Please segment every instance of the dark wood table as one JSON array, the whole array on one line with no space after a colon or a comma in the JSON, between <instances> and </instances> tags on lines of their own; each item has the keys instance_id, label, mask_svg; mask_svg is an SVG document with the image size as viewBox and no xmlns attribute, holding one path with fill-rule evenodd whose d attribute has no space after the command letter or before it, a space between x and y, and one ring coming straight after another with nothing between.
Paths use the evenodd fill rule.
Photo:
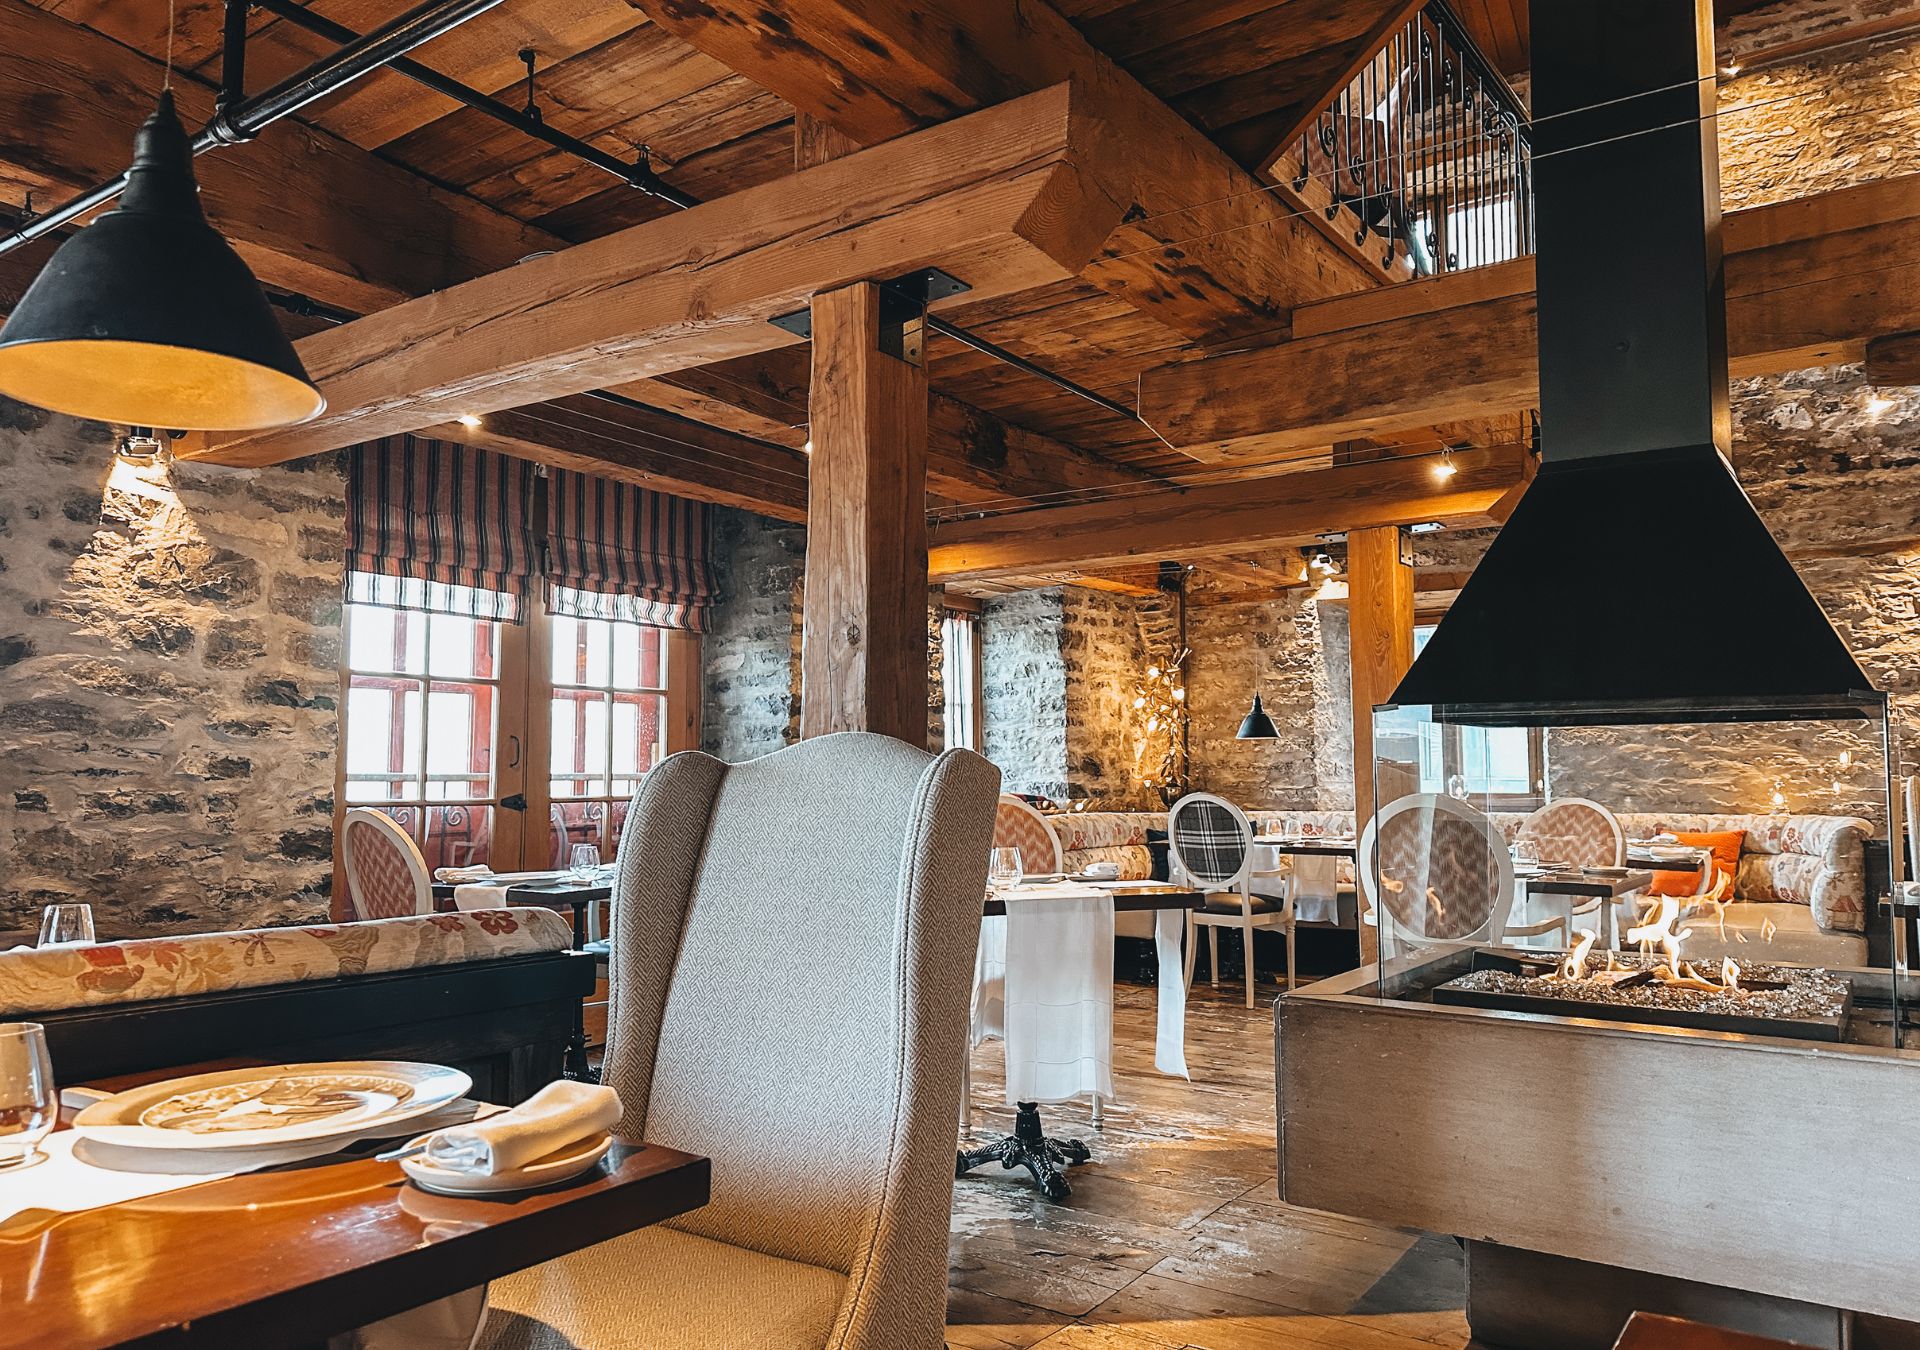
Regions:
<instances>
[{"instance_id":1,"label":"dark wood table","mask_svg":"<svg viewBox=\"0 0 1920 1350\"><path fill-rule=\"evenodd\" d=\"M700 1207L709 1200L710 1160L662 1147L617 1142L600 1167L573 1182L536 1192L486 1199L435 1196L408 1183L398 1163L317 1160L200 1184L153 1197L71 1214L23 1213L0 1225L1 1350L102 1350L106 1347L285 1347L319 1345L331 1336ZM129 1084L118 1080L99 1085L114 1091Z\"/></svg>"},{"instance_id":2,"label":"dark wood table","mask_svg":"<svg viewBox=\"0 0 1920 1350\"><path fill-rule=\"evenodd\" d=\"M1068 881L1060 884L1083 885L1090 889L1106 891L1114 896L1115 913L1151 911L1171 909L1198 910L1204 907L1205 895L1168 883L1143 882L1120 884L1103 884ZM1005 901L989 894L983 905L983 916L1005 915Z\"/></svg>"},{"instance_id":3,"label":"dark wood table","mask_svg":"<svg viewBox=\"0 0 1920 1350\"><path fill-rule=\"evenodd\" d=\"M1256 846L1268 848L1285 855L1328 856L1340 857L1357 862L1358 848L1357 841L1346 840L1287 839L1255 835L1253 841Z\"/></svg>"}]
</instances>

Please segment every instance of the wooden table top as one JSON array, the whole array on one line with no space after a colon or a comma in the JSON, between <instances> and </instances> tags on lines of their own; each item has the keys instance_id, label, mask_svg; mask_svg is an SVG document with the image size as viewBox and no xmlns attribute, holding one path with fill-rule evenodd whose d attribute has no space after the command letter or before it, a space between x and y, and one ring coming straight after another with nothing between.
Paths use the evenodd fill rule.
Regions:
<instances>
[{"instance_id":1,"label":"wooden table top","mask_svg":"<svg viewBox=\"0 0 1920 1350\"><path fill-rule=\"evenodd\" d=\"M1586 875L1578 871L1558 871L1537 874L1523 878L1529 895L1551 894L1614 899L1629 892L1645 888L1652 883L1652 872L1643 870L1630 870L1622 876L1612 877Z\"/></svg>"},{"instance_id":2,"label":"wooden table top","mask_svg":"<svg viewBox=\"0 0 1920 1350\"><path fill-rule=\"evenodd\" d=\"M1253 839L1254 844L1287 855L1331 856L1357 859L1357 841L1347 840L1285 839L1256 835Z\"/></svg>"},{"instance_id":3,"label":"wooden table top","mask_svg":"<svg viewBox=\"0 0 1920 1350\"><path fill-rule=\"evenodd\" d=\"M1167 883L1142 881L1131 883L1096 886L1086 882L1090 889L1101 889L1113 894L1115 913L1173 909L1196 910L1204 907L1205 897L1200 893ZM1005 900L989 895L983 906L983 916L1005 915Z\"/></svg>"},{"instance_id":4,"label":"wooden table top","mask_svg":"<svg viewBox=\"0 0 1920 1350\"><path fill-rule=\"evenodd\" d=\"M710 1161L663 1147L616 1143L600 1167L573 1182L538 1192L491 1198L444 1198L411 1185L396 1162L322 1160L205 1183L153 1197L71 1214L28 1211L0 1225L0 1346L7 1350L100 1350L105 1347L294 1346L324 1342L326 1337L699 1207L709 1199Z\"/></svg>"},{"instance_id":5,"label":"wooden table top","mask_svg":"<svg viewBox=\"0 0 1920 1350\"><path fill-rule=\"evenodd\" d=\"M611 899L612 883L610 878L603 882L583 882L566 879L541 882L528 882L511 885L508 890L508 899L536 900L542 903L580 906ZM433 882L431 889L435 900L452 901L457 883Z\"/></svg>"}]
</instances>

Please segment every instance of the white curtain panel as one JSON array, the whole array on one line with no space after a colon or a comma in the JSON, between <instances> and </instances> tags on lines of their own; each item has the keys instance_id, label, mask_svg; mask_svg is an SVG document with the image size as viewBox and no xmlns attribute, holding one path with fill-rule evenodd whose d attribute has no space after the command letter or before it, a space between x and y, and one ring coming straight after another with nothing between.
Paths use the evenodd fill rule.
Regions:
<instances>
[{"instance_id":1,"label":"white curtain panel","mask_svg":"<svg viewBox=\"0 0 1920 1350\"><path fill-rule=\"evenodd\" d=\"M1006 1019L1005 1040L1007 1101L1061 1102L1090 1092L1112 1101L1112 1018L1114 911L1111 894L1082 887L1036 885L1009 894L1005 945Z\"/></svg>"}]
</instances>

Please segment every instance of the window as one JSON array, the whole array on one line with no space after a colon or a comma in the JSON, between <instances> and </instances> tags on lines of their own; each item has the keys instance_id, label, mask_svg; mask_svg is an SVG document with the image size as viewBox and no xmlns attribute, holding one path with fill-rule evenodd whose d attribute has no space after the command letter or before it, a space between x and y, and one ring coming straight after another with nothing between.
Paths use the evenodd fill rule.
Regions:
<instances>
[{"instance_id":1,"label":"window","mask_svg":"<svg viewBox=\"0 0 1920 1350\"><path fill-rule=\"evenodd\" d=\"M495 802L494 758L500 697L501 624L464 613L435 612L429 605L451 606L457 587L438 587L439 595L417 586L407 596L393 579L356 573L353 598L346 607L347 687L342 729L345 803L379 806L414 836L430 866L461 866L487 862L492 854Z\"/></svg>"},{"instance_id":2,"label":"window","mask_svg":"<svg viewBox=\"0 0 1920 1350\"><path fill-rule=\"evenodd\" d=\"M1545 771L1544 733L1541 728L1460 726L1427 722L1420 726L1420 791L1434 793L1463 792L1474 799L1485 799L1488 809L1527 809L1545 802ZM1435 626L1426 625L1415 628L1415 656L1423 650Z\"/></svg>"},{"instance_id":3,"label":"window","mask_svg":"<svg viewBox=\"0 0 1920 1350\"><path fill-rule=\"evenodd\" d=\"M978 612L947 608L944 614L942 632L941 670L944 699L945 748L964 748L979 751L982 746L982 675Z\"/></svg>"},{"instance_id":4,"label":"window","mask_svg":"<svg viewBox=\"0 0 1920 1350\"><path fill-rule=\"evenodd\" d=\"M549 615L537 596L523 625L493 621L457 587L404 587L388 578L354 573L344 619L345 656L340 808L365 804L387 812L415 837L429 868L486 864L500 871L564 866L574 844L593 843L609 861L640 777L669 752L691 745L693 720L685 703L697 698L697 635L625 621ZM525 763L545 758L548 775L529 775ZM530 711L545 702L538 726Z\"/></svg>"},{"instance_id":5,"label":"window","mask_svg":"<svg viewBox=\"0 0 1920 1350\"><path fill-rule=\"evenodd\" d=\"M554 864L563 864L576 844L595 844L604 860L614 857L629 802L643 774L665 755L668 631L631 622L552 616L548 625L550 659L549 744L550 839Z\"/></svg>"}]
</instances>

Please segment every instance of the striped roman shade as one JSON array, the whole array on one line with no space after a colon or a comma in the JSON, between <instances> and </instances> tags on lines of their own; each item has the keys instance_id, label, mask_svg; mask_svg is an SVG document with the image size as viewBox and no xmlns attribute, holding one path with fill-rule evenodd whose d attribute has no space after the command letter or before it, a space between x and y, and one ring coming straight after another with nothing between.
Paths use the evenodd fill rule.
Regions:
<instances>
[{"instance_id":1,"label":"striped roman shade","mask_svg":"<svg viewBox=\"0 0 1920 1350\"><path fill-rule=\"evenodd\" d=\"M554 468L548 480L547 551L548 607L555 614L626 621L700 631L717 589L707 560L704 511L701 504L593 476Z\"/></svg>"},{"instance_id":2,"label":"striped roman shade","mask_svg":"<svg viewBox=\"0 0 1920 1350\"><path fill-rule=\"evenodd\" d=\"M350 451L350 481L347 505L347 597L350 601L424 608L516 622L522 619L537 563L536 540L530 522L533 470L531 462L430 438L402 434L359 445Z\"/></svg>"}]
</instances>

